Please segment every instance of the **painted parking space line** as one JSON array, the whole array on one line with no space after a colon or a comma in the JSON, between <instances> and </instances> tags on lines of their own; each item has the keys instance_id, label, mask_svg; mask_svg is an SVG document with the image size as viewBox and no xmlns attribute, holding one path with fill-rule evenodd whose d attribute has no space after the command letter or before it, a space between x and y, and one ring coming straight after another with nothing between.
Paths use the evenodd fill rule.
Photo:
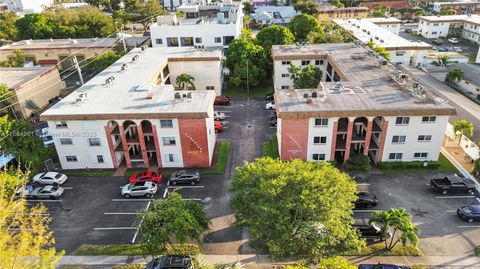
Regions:
<instances>
[{"instance_id":1,"label":"painted parking space line","mask_svg":"<svg viewBox=\"0 0 480 269\"><path fill-rule=\"evenodd\" d=\"M198 198L183 198L183 200L188 201L202 201L202 199Z\"/></svg>"},{"instance_id":2,"label":"painted parking space line","mask_svg":"<svg viewBox=\"0 0 480 269\"><path fill-rule=\"evenodd\" d=\"M276 127L270 127L268 128L274 129L278 128Z\"/></svg>"},{"instance_id":3,"label":"painted parking space line","mask_svg":"<svg viewBox=\"0 0 480 269\"><path fill-rule=\"evenodd\" d=\"M465 225L463 226L458 226L458 228L480 228L480 225Z\"/></svg>"},{"instance_id":4,"label":"painted parking space line","mask_svg":"<svg viewBox=\"0 0 480 269\"><path fill-rule=\"evenodd\" d=\"M444 212L452 213L457 212L457 210L447 210Z\"/></svg>"},{"instance_id":5,"label":"painted parking space line","mask_svg":"<svg viewBox=\"0 0 480 269\"><path fill-rule=\"evenodd\" d=\"M59 203L64 201L60 199L61 200L27 200L27 202L54 202Z\"/></svg>"},{"instance_id":6,"label":"painted parking space line","mask_svg":"<svg viewBox=\"0 0 480 269\"><path fill-rule=\"evenodd\" d=\"M354 213L370 213L380 211L382 210L363 210L359 209L361 210L353 210Z\"/></svg>"},{"instance_id":7,"label":"painted parking space line","mask_svg":"<svg viewBox=\"0 0 480 269\"><path fill-rule=\"evenodd\" d=\"M63 189L67 190L71 190L74 188L72 187L62 187Z\"/></svg>"},{"instance_id":8,"label":"painted parking space line","mask_svg":"<svg viewBox=\"0 0 480 269\"><path fill-rule=\"evenodd\" d=\"M137 228L135 227L102 227L98 228L94 228L94 230L98 231L99 230L137 230Z\"/></svg>"},{"instance_id":9,"label":"painted parking space line","mask_svg":"<svg viewBox=\"0 0 480 269\"><path fill-rule=\"evenodd\" d=\"M434 198L439 199L460 199L471 198L475 198L475 196L438 196Z\"/></svg>"},{"instance_id":10,"label":"painted parking space line","mask_svg":"<svg viewBox=\"0 0 480 269\"><path fill-rule=\"evenodd\" d=\"M368 186L372 184L368 183L358 183L355 185L363 185Z\"/></svg>"},{"instance_id":11,"label":"painted parking space line","mask_svg":"<svg viewBox=\"0 0 480 269\"><path fill-rule=\"evenodd\" d=\"M200 185L194 185L190 186L169 186L166 188L181 189L196 188L203 188L206 186Z\"/></svg>"},{"instance_id":12,"label":"painted parking space line","mask_svg":"<svg viewBox=\"0 0 480 269\"><path fill-rule=\"evenodd\" d=\"M139 230L137 228L136 231L131 242L133 244L135 241L138 235ZM145 209L146 212L149 208L151 204L151 200L147 205ZM144 216L143 216L139 224L139 226L142 225L144 218Z\"/></svg>"},{"instance_id":13,"label":"painted parking space line","mask_svg":"<svg viewBox=\"0 0 480 269\"><path fill-rule=\"evenodd\" d=\"M162 198L165 199L168 193L168 186L165 190L165 191Z\"/></svg>"},{"instance_id":14,"label":"painted parking space line","mask_svg":"<svg viewBox=\"0 0 480 269\"><path fill-rule=\"evenodd\" d=\"M139 212L105 212L104 215L135 215L139 214Z\"/></svg>"},{"instance_id":15,"label":"painted parking space line","mask_svg":"<svg viewBox=\"0 0 480 269\"><path fill-rule=\"evenodd\" d=\"M479 202L480 204L480 198L476 197L477 202Z\"/></svg>"},{"instance_id":16,"label":"painted parking space line","mask_svg":"<svg viewBox=\"0 0 480 269\"><path fill-rule=\"evenodd\" d=\"M112 201L117 202L148 202L152 200L153 199L130 199L127 198L123 199L112 199Z\"/></svg>"},{"instance_id":17,"label":"painted parking space line","mask_svg":"<svg viewBox=\"0 0 480 269\"><path fill-rule=\"evenodd\" d=\"M230 113L233 111L229 110L215 110L217 112L226 113Z\"/></svg>"}]
</instances>

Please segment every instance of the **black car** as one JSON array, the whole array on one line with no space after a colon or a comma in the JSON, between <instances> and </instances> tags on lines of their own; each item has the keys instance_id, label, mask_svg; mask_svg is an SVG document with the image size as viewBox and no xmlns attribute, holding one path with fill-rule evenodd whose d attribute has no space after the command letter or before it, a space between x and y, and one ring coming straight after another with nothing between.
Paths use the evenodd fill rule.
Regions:
<instances>
[{"instance_id":1,"label":"black car","mask_svg":"<svg viewBox=\"0 0 480 269\"><path fill-rule=\"evenodd\" d=\"M146 269L193 269L192 261L190 257L189 256L179 255L172 255L170 256L163 256L159 258L153 260L147 264Z\"/></svg>"},{"instance_id":2,"label":"black car","mask_svg":"<svg viewBox=\"0 0 480 269\"><path fill-rule=\"evenodd\" d=\"M480 221L480 205L470 205L466 206L463 206L457 209L457 214L462 220L470 222L470 223L474 221Z\"/></svg>"},{"instance_id":3,"label":"black car","mask_svg":"<svg viewBox=\"0 0 480 269\"><path fill-rule=\"evenodd\" d=\"M356 201L354 202L355 208L371 208L377 206L378 202L378 200L376 196L365 192L359 192L357 195L358 197Z\"/></svg>"},{"instance_id":4,"label":"black car","mask_svg":"<svg viewBox=\"0 0 480 269\"><path fill-rule=\"evenodd\" d=\"M410 267L391 264L383 264L377 263L379 264L360 264L358 267L358 269L410 269Z\"/></svg>"},{"instance_id":5,"label":"black car","mask_svg":"<svg viewBox=\"0 0 480 269\"><path fill-rule=\"evenodd\" d=\"M355 219L355 223L351 226L356 229L357 229L362 237L371 242L381 240L379 241L383 241L387 238L382 234L381 229L375 222L369 223L369 219L359 218ZM387 237L391 236L389 231Z\"/></svg>"},{"instance_id":6,"label":"black car","mask_svg":"<svg viewBox=\"0 0 480 269\"><path fill-rule=\"evenodd\" d=\"M266 101L273 101L274 99L274 92L270 93L269 92L266 96Z\"/></svg>"},{"instance_id":7,"label":"black car","mask_svg":"<svg viewBox=\"0 0 480 269\"><path fill-rule=\"evenodd\" d=\"M413 29L407 28L406 30L405 28L405 33L413 33Z\"/></svg>"},{"instance_id":8,"label":"black car","mask_svg":"<svg viewBox=\"0 0 480 269\"><path fill-rule=\"evenodd\" d=\"M270 121L274 120L272 119L277 119L277 117L276 112L273 112L271 113L269 119L270 117Z\"/></svg>"},{"instance_id":9,"label":"black car","mask_svg":"<svg viewBox=\"0 0 480 269\"><path fill-rule=\"evenodd\" d=\"M277 125L277 118L272 119L270 120L270 124L272 127L276 127Z\"/></svg>"},{"instance_id":10,"label":"black car","mask_svg":"<svg viewBox=\"0 0 480 269\"><path fill-rule=\"evenodd\" d=\"M170 184L174 185L181 184L189 184L194 185L200 182L200 174L197 172L192 173L185 171L187 170L182 170L172 173L171 176L169 180Z\"/></svg>"}]
</instances>

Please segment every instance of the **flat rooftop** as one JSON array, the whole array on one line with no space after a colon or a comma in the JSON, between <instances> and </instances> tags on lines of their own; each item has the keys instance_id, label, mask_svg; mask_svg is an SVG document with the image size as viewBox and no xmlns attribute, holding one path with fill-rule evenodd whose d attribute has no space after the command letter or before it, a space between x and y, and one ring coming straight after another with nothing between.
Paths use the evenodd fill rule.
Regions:
<instances>
[{"instance_id":1,"label":"flat rooftop","mask_svg":"<svg viewBox=\"0 0 480 269\"><path fill-rule=\"evenodd\" d=\"M323 44L302 46L290 45L272 47L272 55L274 59L301 59L303 54L307 59L314 55L319 58L326 58L336 71L340 71L343 77L341 82L324 82L316 89L280 90L276 90L277 112L282 118L315 116L338 117L351 116L428 115L454 115L456 110L444 100L435 94L428 85L423 85L424 91L414 91L412 86L415 78L408 76L402 77L396 67L389 63L379 66L379 60L374 56L369 56L366 48L350 43L342 44ZM313 92L317 92L318 98L310 98ZM305 99L303 94L308 94L309 98ZM396 75L397 81L392 78Z\"/></svg>"},{"instance_id":2,"label":"flat rooftop","mask_svg":"<svg viewBox=\"0 0 480 269\"><path fill-rule=\"evenodd\" d=\"M432 46L424 42L410 41L393 33L388 30L381 27L377 25L369 19L337 19L333 21L346 30L350 31L357 39L364 43L368 43L371 39L378 45L384 47L388 50L430 50Z\"/></svg>"},{"instance_id":3,"label":"flat rooftop","mask_svg":"<svg viewBox=\"0 0 480 269\"><path fill-rule=\"evenodd\" d=\"M369 20L371 22L375 24L401 24L401 21L399 19L392 17L388 17L390 18L369 18L364 20Z\"/></svg>"},{"instance_id":4,"label":"flat rooftop","mask_svg":"<svg viewBox=\"0 0 480 269\"><path fill-rule=\"evenodd\" d=\"M418 20L422 20L430 22L441 22L460 23L469 22L475 24L479 24L480 26L480 15L474 14L472 15L456 15L436 16L420 16Z\"/></svg>"},{"instance_id":5,"label":"flat rooftop","mask_svg":"<svg viewBox=\"0 0 480 269\"><path fill-rule=\"evenodd\" d=\"M49 71L52 67L25 67L23 68L0 68L0 83L4 84L11 89L15 89L26 83L30 82L43 74Z\"/></svg>"},{"instance_id":6,"label":"flat rooftop","mask_svg":"<svg viewBox=\"0 0 480 269\"><path fill-rule=\"evenodd\" d=\"M46 39L24 40L11 43L11 44L0 47L0 50L9 50L20 49L24 50L33 49L59 49L63 48L72 49L80 49L88 47L95 48L100 48L111 47L115 46L119 38L82 38L80 39ZM135 45L135 43L140 44L144 43L150 37L125 37L126 45L130 47Z\"/></svg>"},{"instance_id":7,"label":"flat rooftop","mask_svg":"<svg viewBox=\"0 0 480 269\"><path fill-rule=\"evenodd\" d=\"M40 117L45 120L81 120L114 119L168 118L199 118L206 117L208 108L212 105L215 97L215 91L174 91L173 85L156 85L157 78L169 61L184 62L203 61L220 61L222 57L222 49L166 48L148 48L143 51L139 48L134 49L79 88L46 111ZM113 76L113 82L107 85L106 80ZM175 99L175 93L181 93L181 98ZM123 65L127 65L127 69L122 71ZM187 94L191 94L191 98L184 98ZM137 60L132 62L133 58L138 56Z\"/></svg>"}]
</instances>

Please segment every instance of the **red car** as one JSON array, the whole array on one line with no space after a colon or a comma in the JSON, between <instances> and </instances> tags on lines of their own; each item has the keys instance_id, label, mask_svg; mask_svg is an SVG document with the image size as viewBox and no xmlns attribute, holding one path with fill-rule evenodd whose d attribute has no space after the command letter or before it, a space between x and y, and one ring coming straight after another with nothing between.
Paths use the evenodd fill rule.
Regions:
<instances>
[{"instance_id":1,"label":"red car","mask_svg":"<svg viewBox=\"0 0 480 269\"><path fill-rule=\"evenodd\" d=\"M215 133L222 132L224 128L222 123L218 121L215 121L214 124L215 132L217 132Z\"/></svg>"},{"instance_id":2,"label":"red car","mask_svg":"<svg viewBox=\"0 0 480 269\"><path fill-rule=\"evenodd\" d=\"M130 183L146 182L147 181L153 182L157 184L160 184L162 177L161 173L158 171L153 172L148 170L140 174L136 173L135 173L130 177L129 182Z\"/></svg>"},{"instance_id":3,"label":"red car","mask_svg":"<svg viewBox=\"0 0 480 269\"><path fill-rule=\"evenodd\" d=\"M215 98L214 105L230 105L230 98L227 96L218 96Z\"/></svg>"}]
</instances>

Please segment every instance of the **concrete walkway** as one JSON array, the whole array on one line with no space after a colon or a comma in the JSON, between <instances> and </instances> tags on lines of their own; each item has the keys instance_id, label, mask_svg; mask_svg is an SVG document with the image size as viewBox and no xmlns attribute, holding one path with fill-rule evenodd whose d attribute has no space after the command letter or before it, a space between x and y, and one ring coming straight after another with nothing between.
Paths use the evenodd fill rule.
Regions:
<instances>
[{"instance_id":1,"label":"concrete walkway","mask_svg":"<svg viewBox=\"0 0 480 269\"><path fill-rule=\"evenodd\" d=\"M414 257L394 256L390 257L382 256L348 256L347 259L356 264L371 263L386 263L404 265L416 265L420 264L429 265L436 268L480 268L480 257L472 256L430 256ZM199 258L201 262L212 264L227 264L239 262L247 268L273 268L280 265L291 263L287 261L281 262L272 262L267 256L261 255L204 255ZM64 265L104 265L127 264L143 264L148 261L142 256L63 256L58 265L59 268Z\"/></svg>"}]
</instances>

